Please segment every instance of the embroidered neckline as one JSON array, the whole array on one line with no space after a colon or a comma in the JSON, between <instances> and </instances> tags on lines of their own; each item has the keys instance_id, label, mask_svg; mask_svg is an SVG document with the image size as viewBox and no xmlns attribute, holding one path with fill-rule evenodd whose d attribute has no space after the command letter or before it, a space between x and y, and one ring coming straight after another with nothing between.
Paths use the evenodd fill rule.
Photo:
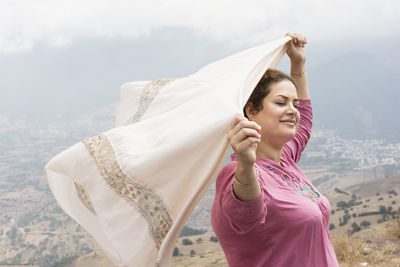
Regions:
<instances>
[{"instance_id":1,"label":"embroidered neckline","mask_svg":"<svg viewBox=\"0 0 400 267\"><path fill-rule=\"evenodd\" d=\"M293 191L297 192L306 197L315 203L319 203L320 199L320 193L313 189L313 187L309 185L302 179L297 176L292 168L289 164L283 164L284 166L270 159L266 158L258 157L256 160L256 164L263 167L272 172L281 180L285 182L288 187ZM231 160L237 160L237 155L233 153L231 156ZM279 168L285 170L286 173L282 172L277 170ZM272 167L274 165L278 166L276 168ZM285 174L290 173L292 177L287 174ZM282 163L282 161L279 162Z\"/></svg>"},{"instance_id":2,"label":"embroidered neckline","mask_svg":"<svg viewBox=\"0 0 400 267\"><path fill-rule=\"evenodd\" d=\"M285 167L281 166L283 168L287 171L291 173L292 177L285 173L283 173L272 167L268 165L264 164L260 165L273 173L288 185L288 187L294 191L295 191L306 197L317 204L319 201L320 194L309 185L302 179L297 176L293 171L294 170L288 170Z\"/></svg>"}]
</instances>

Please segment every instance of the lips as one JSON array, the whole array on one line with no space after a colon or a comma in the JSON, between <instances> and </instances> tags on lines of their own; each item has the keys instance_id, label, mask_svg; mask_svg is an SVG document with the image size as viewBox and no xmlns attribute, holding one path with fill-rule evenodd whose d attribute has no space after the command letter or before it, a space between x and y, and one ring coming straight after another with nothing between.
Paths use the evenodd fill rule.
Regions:
<instances>
[{"instance_id":1,"label":"lips","mask_svg":"<svg viewBox=\"0 0 400 267\"><path fill-rule=\"evenodd\" d=\"M281 120L281 122L288 122L295 123L295 120L293 119L287 119L285 120Z\"/></svg>"},{"instance_id":2,"label":"lips","mask_svg":"<svg viewBox=\"0 0 400 267\"><path fill-rule=\"evenodd\" d=\"M287 119L279 121L283 123L284 123L291 126L295 126L295 120L293 119Z\"/></svg>"}]
</instances>

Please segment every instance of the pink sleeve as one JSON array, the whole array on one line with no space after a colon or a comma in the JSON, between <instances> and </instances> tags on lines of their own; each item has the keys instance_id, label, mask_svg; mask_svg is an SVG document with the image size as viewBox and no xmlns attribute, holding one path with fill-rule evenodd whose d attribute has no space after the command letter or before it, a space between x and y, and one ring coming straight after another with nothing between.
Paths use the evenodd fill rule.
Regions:
<instances>
[{"instance_id":1,"label":"pink sleeve","mask_svg":"<svg viewBox=\"0 0 400 267\"><path fill-rule=\"evenodd\" d=\"M305 148L311 135L313 113L312 112L311 99L300 99L299 104L300 120L297 131L293 139L286 144L283 148L283 153L293 159L293 161L297 163L301 159L301 154Z\"/></svg>"},{"instance_id":2,"label":"pink sleeve","mask_svg":"<svg viewBox=\"0 0 400 267\"><path fill-rule=\"evenodd\" d=\"M233 189L234 175L236 171L237 161L231 161L221 172L218 178L220 182L216 189L219 194L222 212L224 214L233 230L239 234L244 234L249 232L260 224L264 223L267 212L267 204L263 188L260 181L262 192L256 199L249 201L242 201L236 198Z\"/></svg>"}]
</instances>

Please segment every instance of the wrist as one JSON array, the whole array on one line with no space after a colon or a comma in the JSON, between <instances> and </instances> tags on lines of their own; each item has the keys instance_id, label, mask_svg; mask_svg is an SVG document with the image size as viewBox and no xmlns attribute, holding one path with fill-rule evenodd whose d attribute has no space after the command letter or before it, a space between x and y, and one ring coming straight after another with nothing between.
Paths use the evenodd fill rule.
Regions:
<instances>
[{"instance_id":1,"label":"wrist","mask_svg":"<svg viewBox=\"0 0 400 267\"><path fill-rule=\"evenodd\" d=\"M246 158L241 158L239 155L238 157L238 168L245 169L249 169L253 167L255 162L250 159Z\"/></svg>"},{"instance_id":2,"label":"wrist","mask_svg":"<svg viewBox=\"0 0 400 267\"><path fill-rule=\"evenodd\" d=\"M237 168L235 174L235 180L238 180L239 184L244 185L254 185L257 178L258 177L256 169L254 165L255 164L243 166L238 162Z\"/></svg>"},{"instance_id":3,"label":"wrist","mask_svg":"<svg viewBox=\"0 0 400 267\"><path fill-rule=\"evenodd\" d=\"M299 63L292 63L291 66L291 76L295 78L300 77L302 77L305 73L306 71L305 64L301 62Z\"/></svg>"},{"instance_id":4,"label":"wrist","mask_svg":"<svg viewBox=\"0 0 400 267\"><path fill-rule=\"evenodd\" d=\"M291 70L298 71L303 71L305 68L305 62L306 62L305 58L303 59L301 59L291 60Z\"/></svg>"}]
</instances>

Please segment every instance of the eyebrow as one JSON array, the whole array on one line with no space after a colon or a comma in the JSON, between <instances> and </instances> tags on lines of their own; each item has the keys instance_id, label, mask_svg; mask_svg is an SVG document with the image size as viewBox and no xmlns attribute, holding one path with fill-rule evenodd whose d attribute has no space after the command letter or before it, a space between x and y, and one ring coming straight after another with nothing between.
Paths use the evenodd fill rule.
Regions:
<instances>
[{"instance_id":1,"label":"eyebrow","mask_svg":"<svg viewBox=\"0 0 400 267\"><path fill-rule=\"evenodd\" d=\"M283 95L277 95L279 98L279 96L284 98L285 99L289 99L287 96ZM296 98L293 100L297 102L300 100Z\"/></svg>"}]
</instances>

